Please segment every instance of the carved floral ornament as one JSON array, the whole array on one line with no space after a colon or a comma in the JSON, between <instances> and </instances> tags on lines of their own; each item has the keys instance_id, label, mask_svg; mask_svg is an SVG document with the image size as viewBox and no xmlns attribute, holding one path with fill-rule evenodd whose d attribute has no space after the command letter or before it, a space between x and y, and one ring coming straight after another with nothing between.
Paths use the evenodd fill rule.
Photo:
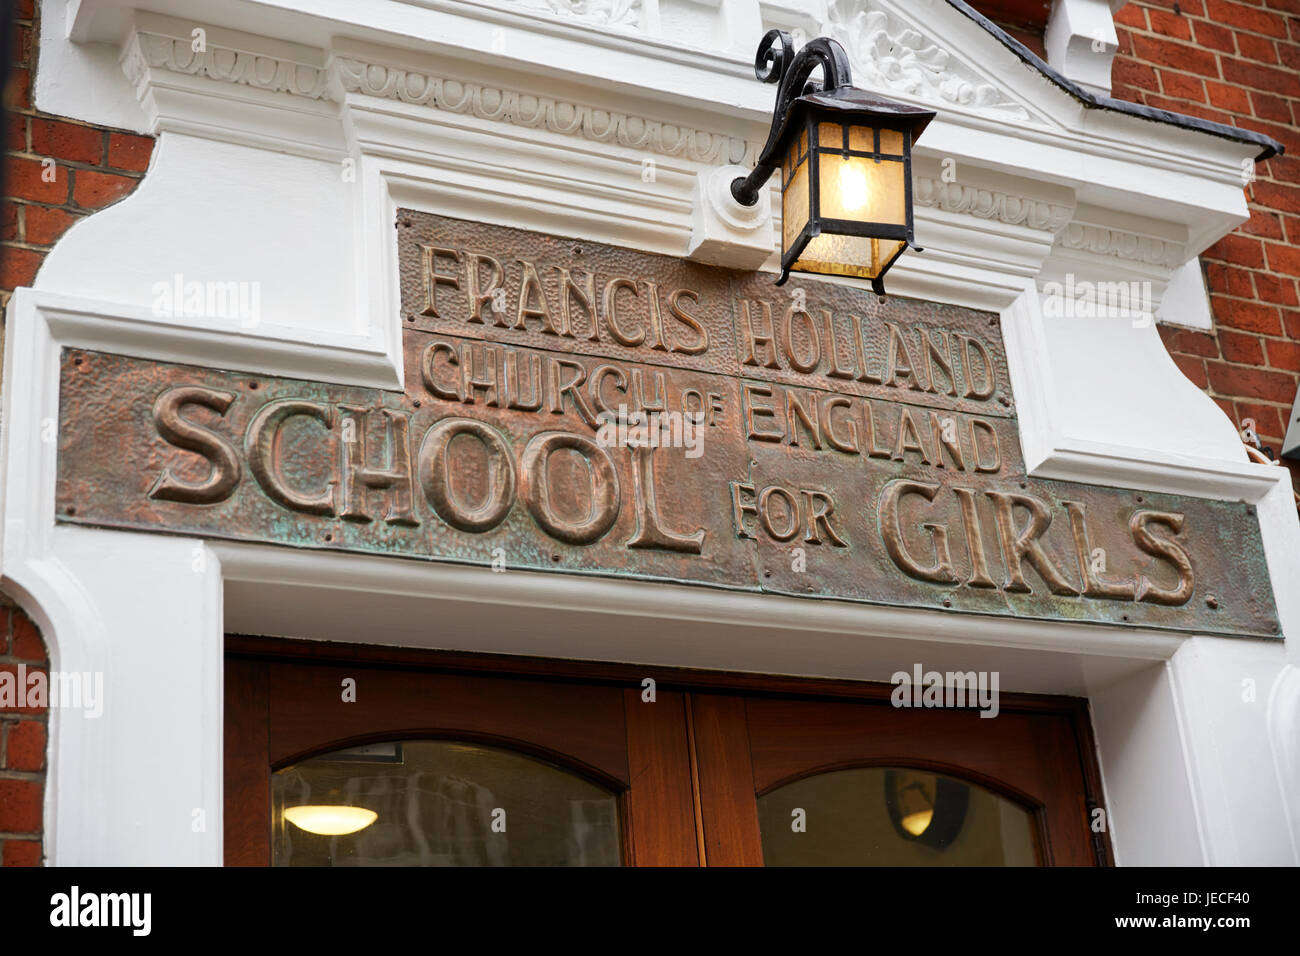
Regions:
<instances>
[{"instance_id":1,"label":"carved floral ornament","mask_svg":"<svg viewBox=\"0 0 1300 956\"><path fill-rule=\"evenodd\" d=\"M912 97L940 105L964 108L1005 120L1028 122L1031 117L1025 109L966 65L913 28L902 23L872 0L829 0L826 20L820 31L839 40L845 47L856 75L868 88Z\"/></svg>"}]
</instances>

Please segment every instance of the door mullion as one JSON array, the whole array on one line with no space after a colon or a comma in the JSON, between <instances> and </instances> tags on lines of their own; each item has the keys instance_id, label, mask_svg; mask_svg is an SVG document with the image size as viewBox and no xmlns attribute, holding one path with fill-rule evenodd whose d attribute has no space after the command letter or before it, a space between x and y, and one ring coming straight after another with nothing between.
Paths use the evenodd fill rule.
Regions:
<instances>
[{"instance_id":1,"label":"door mullion","mask_svg":"<svg viewBox=\"0 0 1300 956\"><path fill-rule=\"evenodd\" d=\"M709 866L762 866L763 856L744 698L730 695L692 694L690 698L693 738L696 755L705 852Z\"/></svg>"},{"instance_id":2,"label":"door mullion","mask_svg":"<svg viewBox=\"0 0 1300 956\"><path fill-rule=\"evenodd\" d=\"M626 817L629 831L630 863L640 866L701 866L700 847L697 836L697 817L692 792L692 776L685 694L660 689L652 702L643 700L640 687L625 690L628 768L631 783L626 795Z\"/></svg>"}]
</instances>

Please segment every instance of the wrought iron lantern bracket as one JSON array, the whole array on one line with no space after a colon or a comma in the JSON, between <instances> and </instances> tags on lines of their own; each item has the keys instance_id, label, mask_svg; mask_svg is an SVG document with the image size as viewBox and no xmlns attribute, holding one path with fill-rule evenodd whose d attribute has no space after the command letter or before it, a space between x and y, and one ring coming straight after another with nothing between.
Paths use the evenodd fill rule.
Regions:
<instances>
[{"instance_id":1,"label":"wrought iron lantern bracket","mask_svg":"<svg viewBox=\"0 0 1300 956\"><path fill-rule=\"evenodd\" d=\"M731 185L732 196L742 205L751 206L757 203L760 189L775 171L779 163L779 155L795 102L801 96L847 88L852 89L851 67L843 47L833 39L819 37L810 41L795 54L790 33L775 29L768 32L760 42L755 59L755 75L762 83L779 83L770 132L753 171L748 176L736 178ZM810 80L811 74L820 66L823 72L821 82Z\"/></svg>"}]
</instances>

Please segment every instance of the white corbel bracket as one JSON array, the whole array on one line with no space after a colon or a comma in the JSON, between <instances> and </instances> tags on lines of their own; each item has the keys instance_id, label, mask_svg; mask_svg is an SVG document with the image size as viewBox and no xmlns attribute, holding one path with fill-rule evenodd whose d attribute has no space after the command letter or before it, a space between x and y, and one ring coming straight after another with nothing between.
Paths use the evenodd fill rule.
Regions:
<instances>
[{"instance_id":1,"label":"white corbel bracket","mask_svg":"<svg viewBox=\"0 0 1300 956\"><path fill-rule=\"evenodd\" d=\"M770 195L766 187L761 191L759 201L753 206L740 205L731 194L730 186L734 179L748 175L750 170L737 164L702 170L698 174L692 202L692 232L687 256L693 260L707 264L751 271L761 266L776 253Z\"/></svg>"},{"instance_id":2,"label":"white corbel bracket","mask_svg":"<svg viewBox=\"0 0 1300 956\"><path fill-rule=\"evenodd\" d=\"M1114 26L1113 11L1124 5L1125 0L1053 0L1044 40L1049 64L1068 79L1090 91L1105 96L1110 96L1112 61L1118 47L1118 37Z\"/></svg>"}]
</instances>

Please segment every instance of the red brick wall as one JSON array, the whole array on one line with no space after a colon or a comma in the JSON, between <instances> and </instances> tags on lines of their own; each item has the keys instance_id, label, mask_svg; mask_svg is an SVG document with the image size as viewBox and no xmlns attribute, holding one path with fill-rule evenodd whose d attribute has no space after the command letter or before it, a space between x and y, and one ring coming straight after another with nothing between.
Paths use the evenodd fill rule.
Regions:
<instances>
[{"instance_id":1,"label":"red brick wall","mask_svg":"<svg viewBox=\"0 0 1300 956\"><path fill-rule=\"evenodd\" d=\"M57 117L32 109L32 78L35 72L39 27L35 0L18 0L15 9L14 66L5 95L9 111L6 116L4 197L0 219L0 308L4 308L13 289L31 285L45 254L75 221L125 197L137 186L149 164L154 142L152 138Z\"/></svg>"},{"instance_id":2,"label":"red brick wall","mask_svg":"<svg viewBox=\"0 0 1300 956\"><path fill-rule=\"evenodd\" d=\"M5 866L36 866L41 864L43 853L43 800L46 766L48 712L46 707L21 709L0 704L0 862ZM17 682L19 664L26 664L27 673L37 669L48 673L45 647L37 629L23 611L6 603L0 604L0 671L12 674Z\"/></svg>"},{"instance_id":3,"label":"red brick wall","mask_svg":"<svg viewBox=\"0 0 1300 956\"><path fill-rule=\"evenodd\" d=\"M1120 47L1113 64L1113 96L1262 132L1284 143L1288 152L1256 167L1257 179L1245 189L1252 218L1202 255L1215 325L1210 333L1161 326L1161 335L1172 356L1189 379L1208 392L1237 424L1252 418L1262 442L1278 453L1300 377L1300 30L1300 0L1143 0L1126 5L1115 15ZM1300 467L1292 465L1293 479L1300 477Z\"/></svg>"}]
</instances>

